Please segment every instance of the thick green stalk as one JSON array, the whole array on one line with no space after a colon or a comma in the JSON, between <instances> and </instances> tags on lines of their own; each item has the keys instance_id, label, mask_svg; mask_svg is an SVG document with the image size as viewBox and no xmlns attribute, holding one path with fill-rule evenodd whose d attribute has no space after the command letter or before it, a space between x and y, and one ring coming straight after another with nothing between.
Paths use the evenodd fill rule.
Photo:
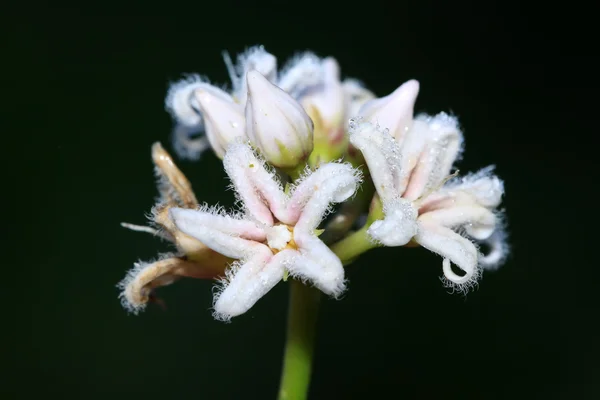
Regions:
<instances>
[{"instance_id":1,"label":"thick green stalk","mask_svg":"<svg viewBox=\"0 0 600 400\"><path fill-rule=\"evenodd\" d=\"M303 400L307 398L312 368L312 364L320 295L319 291L293 279L290 283L290 292L287 328L287 335L283 367L280 386L279 400Z\"/></svg>"},{"instance_id":2,"label":"thick green stalk","mask_svg":"<svg viewBox=\"0 0 600 400\"><path fill-rule=\"evenodd\" d=\"M371 249L378 247L378 244L373 243L367 232L369 225L365 225L360 229L350 234L340 241L330 246L331 250L338 256L344 265L346 265L353 261L355 258Z\"/></svg>"}]
</instances>

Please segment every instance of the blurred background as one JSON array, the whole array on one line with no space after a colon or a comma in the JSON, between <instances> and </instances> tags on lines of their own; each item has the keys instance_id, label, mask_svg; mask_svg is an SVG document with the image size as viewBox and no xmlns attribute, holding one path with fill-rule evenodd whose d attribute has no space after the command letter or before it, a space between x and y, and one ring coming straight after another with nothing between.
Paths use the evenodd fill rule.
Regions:
<instances>
[{"instance_id":1,"label":"blurred background","mask_svg":"<svg viewBox=\"0 0 600 400\"><path fill-rule=\"evenodd\" d=\"M307 50L339 60L343 76L359 78L380 97L410 78L418 79L422 87L415 111L434 113L447 110L459 116L466 138L466 151L459 170L467 173L494 163L506 186L505 204L513 253L502 269L485 275L478 288L466 296L448 293L440 281L442 258L421 248L376 249L348 268L349 290L341 301L323 300L310 399L392 398L397 399L600 399L599 332L597 325L598 261L589 253L596 240L592 198L597 188L592 176L598 166L592 108L597 102L590 76L593 46L586 44L586 24L565 11L506 2L479 4L397 3L381 1L355 6L299 3L189 4L168 3L142 14L127 13L124 6L110 10L49 9L35 17L10 20L6 87L20 89L3 110L13 123L6 131L3 157L8 218L5 267L3 363L7 369L0 389L3 399L36 398L43 394L64 398L227 399L276 399L283 349L288 285L280 284L247 313L227 325L211 319L211 281L183 280L160 291L168 310L152 305L138 317L129 315L120 307L116 286L136 260L149 260L172 248L151 235L123 230L119 222L144 223L156 195L149 147L158 140L171 152L171 122L163 103L169 83L193 71L207 76L215 83L229 83L221 52L235 54L260 43L283 62L297 52ZM199 162L178 161L201 201L232 206L233 196L218 158L208 152Z\"/></svg>"}]
</instances>

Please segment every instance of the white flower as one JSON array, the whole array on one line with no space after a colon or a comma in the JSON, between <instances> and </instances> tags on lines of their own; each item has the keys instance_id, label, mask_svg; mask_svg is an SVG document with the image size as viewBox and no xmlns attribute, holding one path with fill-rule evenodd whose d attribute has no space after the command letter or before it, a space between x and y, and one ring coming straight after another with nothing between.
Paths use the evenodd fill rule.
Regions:
<instances>
[{"instance_id":1,"label":"white flower","mask_svg":"<svg viewBox=\"0 0 600 400\"><path fill-rule=\"evenodd\" d=\"M419 116L409 124L413 127L402 135L401 145L386 129L382 129L370 122L357 120L353 124L350 139L351 143L363 153L376 189L383 204L384 219L373 223L367 231L373 239L387 246L400 246L408 244L411 240L444 257L443 270L447 284L460 290L466 290L477 281L480 274L479 266L492 267L503 259L507 249L496 209L500 203L504 191L502 181L492 175L489 168L459 180L455 179L445 184L453 164L461 150L462 136L455 118L442 113L434 117ZM492 248L487 257L480 254L475 244L460 233L480 242L488 242ZM412 102L403 102L405 109L397 110L397 116L404 116L412 106ZM464 272L461 276L451 269L452 262Z\"/></svg>"},{"instance_id":2,"label":"white flower","mask_svg":"<svg viewBox=\"0 0 600 400\"><path fill-rule=\"evenodd\" d=\"M277 167L288 168L295 167L308 158L313 148L313 123L300 104L287 93L270 82L257 71L252 70L247 73L248 97L246 108L246 132L250 140L261 152L269 163Z\"/></svg>"},{"instance_id":3,"label":"white flower","mask_svg":"<svg viewBox=\"0 0 600 400\"><path fill-rule=\"evenodd\" d=\"M173 207L170 212L173 220L179 230L193 237L218 253L240 261L233 264L227 274L223 289L216 295L214 304L215 318L226 320L245 312L282 279L286 270L293 276L310 282L322 291L336 298L344 289L344 271L339 258L316 236L315 231L332 203L342 202L352 196L356 189L360 179L357 171L348 164L328 163L299 179L288 195L265 165L264 161L255 155L247 144L235 143L228 148L224 158L225 169L244 208L244 215L228 215L205 209L195 210Z\"/></svg>"}]
</instances>

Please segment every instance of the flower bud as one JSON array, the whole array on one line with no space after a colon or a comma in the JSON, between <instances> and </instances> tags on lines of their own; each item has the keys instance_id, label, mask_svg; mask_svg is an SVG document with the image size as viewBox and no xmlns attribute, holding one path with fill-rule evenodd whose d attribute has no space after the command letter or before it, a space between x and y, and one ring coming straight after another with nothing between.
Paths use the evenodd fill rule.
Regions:
<instances>
[{"instance_id":1,"label":"flower bud","mask_svg":"<svg viewBox=\"0 0 600 400\"><path fill-rule=\"evenodd\" d=\"M341 157L348 147L348 138L345 132L344 122L345 118L345 98L340 76L339 65L335 59L329 57L322 61L323 76L322 83L315 89L308 93L299 100L314 123L314 142L315 150L310 158L324 160L332 160Z\"/></svg>"},{"instance_id":2,"label":"flower bud","mask_svg":"<svg viewBox=\"0 0 600 400\"><path fill-rule=\"evenodd\" d=\"M307 159L313 148L313 123L300 104L287 93L270 82L257 71L253 70L247 73L248 97L246 107L246 132L253 145L259 149L268 162L278 167L285 168L294 168Z\"/></svg>"},{"instance_id":3,"label":"flower bud","mask_svg":"<svg viewBox=\"0 0 600 400\"><path fill-rule=\"evenodd\" d=\"M377 124L383 129L388 129L390 134L400 143L404 140L405 135L412 125L414 106L419 90L419 82L415 80L409 80L403 84L388 96L371 100L364 104L359 111L359 115L372 122Z\"/></svg>"},{"instance_id":4,"label":"flower bud","mask_svg":"<svg viewBox=\"0 0 600 400\"><path fill-rule=\"evenodd\" d=\"M212 92L204 90L196 90L195 97L205 122L206 135L214 151L219 158L223 158L227 146L238 138L245 136L244 128L245 124L243 111L243 107L233 101L232 97L216 96Z\"/></svg>"},{"instance_id":5,"label":"flower bud","mask_svg":"<svg viewBox=\"0 0 600 400\"><path fill-rule=\"evenodd\" d=\"M273 83L277 77L277 59L271 54L266 51L263 46L253 46L237 57L237 63L234 65L228 53L223 54L233 87L233 95L236 102L244 106L247 100L247 96L246 75L249 70L256 70Z\"/></svg>"}]
</instances>

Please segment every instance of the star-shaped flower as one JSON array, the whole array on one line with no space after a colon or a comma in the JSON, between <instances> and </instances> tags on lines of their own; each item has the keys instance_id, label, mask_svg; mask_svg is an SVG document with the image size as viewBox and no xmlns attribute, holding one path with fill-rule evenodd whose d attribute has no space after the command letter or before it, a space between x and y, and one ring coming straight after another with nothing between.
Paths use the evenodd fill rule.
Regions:
<instances>
[{"instance_id":1,"label":"star-shaped flower","mask_svg":"<svg viewBox=\"0 0 600 400\"><path fill-rule=\"evenodd\" d=\"M476 283L481 271L480 266L491 268L502 262L507 251L500 215L496 210L500 203L504 190L502 181L491 173L490 167L461 179L451 179L450 172L453 164L460 153L463 139L456 118L443 113L433 117L422 115L409 119L418 90L418 83L410 81L387 98L377 100L378 104L368 103L362 108L371 111L371 122L359 118L352 123L350 138L351 143L362 152L382 205L384 218L374 222L367 232L376 241L386 246L400 246L415 242L444 257L443 270L447 285L463 291ZM491 250L487 256L481 255L474 241L489 244ZM393 126L393 131L378 125L379 120ZM464 272L461 276L452 270L452 262ZM393 121L393 114L403 121Z\"/></svg>"},{"instance_id":2,"label":"star-shaped flower","mask_svg":"<svg viewBox=\"0 0 600 400\"><path fill-rule=\"evenodd\" d=\"M314 171L308 171L290 188L289 195L263 161L247 144L239 142L229 146L223 160L225 169L243 207L243 213L227 214L206 208L195 210L187 208L170 208L170 215L178 230L196 239L216 252L236 260L227 272L222 289L216 293L214 304L214 318L225 320L244 313L283 278L286 272L299 279L310 282L326 294L337 297L345 290L343 267L341 261L319 238L316 230L333 203L342 202L353 195L360 180L359 172L346 163L333 162L324 164Z\"/></svg>"}]
</instances>

